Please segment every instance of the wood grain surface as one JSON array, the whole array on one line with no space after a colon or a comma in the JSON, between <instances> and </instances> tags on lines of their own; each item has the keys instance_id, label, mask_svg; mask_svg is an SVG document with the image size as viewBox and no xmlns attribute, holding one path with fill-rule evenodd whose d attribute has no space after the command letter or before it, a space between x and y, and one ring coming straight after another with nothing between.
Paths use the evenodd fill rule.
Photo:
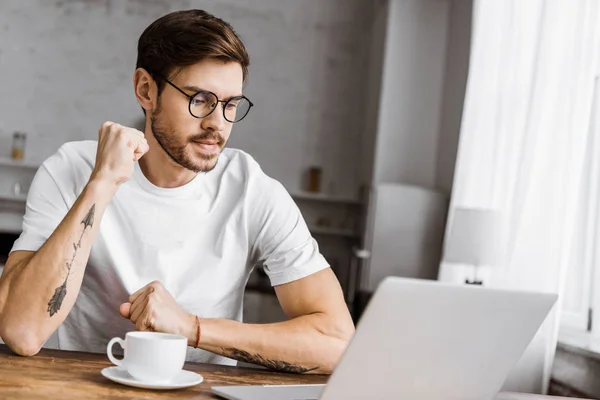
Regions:
<instances>
[{"instance_id":1,"label":"wood grain surface","mask_svg":"<svg viewBox=\"0 0 600 400\"><path fill-rule=\"evenodd\" d=\"M300 384L325 383L328 377L321 375L299 375L273 372L265 370L206 364L186 363L184 369L196 372L204 377L204 381L196 386L184 389L164 391L141 389L131 387L112 382L101 375L101 369L112 365L105 354L97 354L43 349L38 355L26 358L13 354L6 345L0 344L0 399L108 399L153 399L157 398L170 399L214 399L219 398L211 394L210 387L218 385Z\"/></svg>"},{"instance_id":2,"label":"wood grain surface","mask_svg":"<svg viewBox=\"0 0 600 400\"><path fill-rule=\"evenodd\" d=\"M38 355L26 358L15 355L6 345L0 344L0 400L19 399L157 399L218 399L210 391L211 386L230 385L295 384L315 384L326 383L328 376L318 375L301 375L273 372L261 369L234 367L209 364L186 363L184 369L201 374L204 378L203 383L190 388L166 391L139 389L112 382L101 375L101 369L112 366L105 354L97 354L43 349ZM510 393L501 393L495 400L557 400L566 398Z\"/></svg>"}]
</instances>

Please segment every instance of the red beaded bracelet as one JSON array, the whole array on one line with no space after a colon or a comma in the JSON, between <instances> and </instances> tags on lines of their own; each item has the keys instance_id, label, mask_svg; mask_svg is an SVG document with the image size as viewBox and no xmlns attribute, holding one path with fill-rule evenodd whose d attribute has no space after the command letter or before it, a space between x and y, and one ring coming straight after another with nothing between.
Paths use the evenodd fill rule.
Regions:
<instances>
[{"instance_id":1,"label":"red beaded bracelet","mask_svg":"<svg viewBox=\"0 0 600 400\"><path fill-rule=\"evenodd\" d=\"M197 330L197 335L196 348L199 348L200 344L201 333L201 329L199 317L196 314Z\"/></svg>"}]
</instances>

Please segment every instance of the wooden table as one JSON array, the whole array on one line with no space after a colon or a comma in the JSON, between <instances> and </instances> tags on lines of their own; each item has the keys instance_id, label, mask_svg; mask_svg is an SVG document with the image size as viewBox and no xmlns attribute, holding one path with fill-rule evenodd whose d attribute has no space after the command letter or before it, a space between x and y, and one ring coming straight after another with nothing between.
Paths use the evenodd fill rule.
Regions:
<instances>
[{"instance_id":1,"label":"wooden table","mask_svg":"<svg viewBox=\"0 0 600 400\"><path fill-rule=\"evenodd\" d=\"M210 393L210 387L215 385L248 384L308 384L325 383L328 376L318 375L300 375L277 373L259 369L232 367L208 364L186 363L184 368L201 374L204 378L204 382L192 388L170 391L159 391L139 389L114 383L101 375L99 371L108 366L112 366L105 355L44 349L36 356L27 358L18 356L11 352L6 345L0 344L0 398L4 400L17 399L133 399L177 398L194 399L218 399ZM497 400L524 400L561 399L557 397L538 396L502 393Z\"/></svg>"},{"instance_id":2,"label":"wooden table","mask_svg":"<svg viewBox=\"0 0 600 400\"><path fill-rule=\"evenodd\" d=\"M182 399L218 399L210 391L211 386L233 384L306 384L325 383L328 376L316 375L299 375L273 372L259 369L234 367L208 364L186 363L184 369L200 373L205 380L200 384L191 388L169 391L163 391L139 389L115 383L103 377L100 372L104 368L112 365L106 356L107 355L43 349L38 355L26 358L18 356L11 352L6 345L0 345L0 399L99 399L103 398L120 399L153 399L157 398Z\"/></svg>"}]
</instances>

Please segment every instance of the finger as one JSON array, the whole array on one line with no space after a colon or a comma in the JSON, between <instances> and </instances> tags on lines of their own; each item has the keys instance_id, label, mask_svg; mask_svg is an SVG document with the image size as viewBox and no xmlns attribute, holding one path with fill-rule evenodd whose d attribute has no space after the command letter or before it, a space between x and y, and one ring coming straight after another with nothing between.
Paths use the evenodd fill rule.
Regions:
<instances>
[{"instance_id":1,"label":"finger","mask_svg":"<svg viewBox=\"0 0 600 400\"><path fill-rule=\"evenodd\" d=\"M136 323L139 318L139 317L149 303L150 295L149 295L144 298L140 297L132 306L131 310L130 311L130 320L134 323Z\"/></svg>"},{"instance_id":2,"label":"finger","mask_svg":"<svg viewBox=\"0 0 600 400\"><path fill-rule=\"evenodd\" d=\"M142 132L136 129L133 129L133 133L134 131L139 137L144 139L145 141L145 134Z\"/></svg>"},{"instance_id":3,"label":"finger","mask_svg":"<svg viewBox=\"0 0 600 400\"><path fill-rule=\"evenodd\" d=\"M132 304L128 302L126 303L121 304L119 310L121 315L125 318L129 319L131 306Z\"/></svg>"},{"instance_id":4,"label":"finger","mask_svg":"<svg viewBox=\"0 0 600 400\"><path fill-rule=\"evenodd\" d=\"M124 127L121 127L124 132L127 136L135 139L136 140L140 140L144 141L146 140L145 135L144 133L136 129Z\"/></svg>"},{"instance_id":5,"label":"finger","mask_svg":"<svg viewBox=\"0 0 600 400\"><path fill-rule=\"evenodd\" d=\"M136 330L140 331L153 330L153 326L154 322L150 306L147 303L146 306L141 314L138 318L135 324Z\"/></svg>"},{"instance_id":6,"label":"finger","mask_svg":"<svg viewBox=\"0 0 600 400\"><path fill-rule=\"evenodd\" d=\"M132 319L132 318L135 313L136 316L140 315L139 314L144 308L147 303L148 296L153 292L146 291L133 302L130 311L130 318L134 322L136 321Z\"/></svg>"},{"instance_id":7,"label":"finger","mask_svg":"<svg viewBox=\"0 0 600 400\"><path fill-rule=\"evenodd\" d=\"M135 323L139 315L143 310L147 304L149 299L154 292L155 294L155 290L153 286L147 286L145 291L142 292L133 302L130 311L130 319Z\"/></svg>"},{"instance_id":8,"label":"finger","mask_svg":"<svg viewBox=\"0 0 600 400\"><path fill-rule=\"evenodd\" d=\"M134 150L133 157L134 161L138 161L141 157L149 151L149 146L147 140L143 136L141 137L138 135L131 135L131 141L128 145Z\"/></svg>"},{"instance_id":9,"label":"finger","mask_svg":"<svg viewBox=\"0 0 600 400\"><path fill-rule=\"evenodd\" d=\"M134 151L134 155L137 156L139 156L138 159L149 151L149 147L148 143L147 143L144 138L144 141L139 143L138 144Z\"/></svg>"},{"instance_id":10,"label":"finger","mask_svg":"<svg viewBox=\"0 0 600 400\"><path fill-rule=\"evenodd\" d=\"M137 153L135 154L133 159L136 163L138 161L143 157L144 157L146 153Z\"/></svg>"},{"instance_id":11,"label":"finger","mask_svg":"<svg viewBox=\"0 0 600 400\"><path fill-rule=\"evenodd\" d=\"M130 303L134 303L138 297L145 293L147 291L151 289L153 290L152 286L152 283L150 283L148 284L137 290L137 291L130 295L129 300Z\"/></svg>"},{"instance_id":12,"label":"finger","mask_svg":"<svg viewBox=\"0 0 600 400\"><path fill-rule=\"evenodd\" d=\"M141 137L137 137L138 142L139 140L140 145L142 144L146 144L146 145L148 144L147 140L143 135L143 133Z\"/></svg>"},{"instance_id":13,"label":"finger","mask_svg":"<svg viewBox=\"0 0 600 400\"><path fill-rule=\"evenodd\" d=\"M99 138L101 138L103 132L108 131L110 128L114 123L110 121L105 121L98 130Z\"/></svg>"}]
</instances>

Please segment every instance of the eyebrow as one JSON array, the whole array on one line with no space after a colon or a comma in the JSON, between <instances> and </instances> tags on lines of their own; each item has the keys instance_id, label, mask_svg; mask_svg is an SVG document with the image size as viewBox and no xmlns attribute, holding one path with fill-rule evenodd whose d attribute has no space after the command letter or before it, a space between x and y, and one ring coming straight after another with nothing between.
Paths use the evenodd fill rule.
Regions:
<instances>
[{"instance_id":1,"label":"eyebrow","mask_svg":"<svg viewBox=\"0 0 600 400\"><path fill-rule=\"evenodd\" d=\"M183 87L184 89L192 92L195 94L199 92L206 91L210 91L206 89L203 89L199 87L192 85L187 85ZM231 96L227 98L219 99L226 101L231 99L232 98L239 97L243 96L243 94L239 94L237 95Z\"/></svg>"}]
</instances>

